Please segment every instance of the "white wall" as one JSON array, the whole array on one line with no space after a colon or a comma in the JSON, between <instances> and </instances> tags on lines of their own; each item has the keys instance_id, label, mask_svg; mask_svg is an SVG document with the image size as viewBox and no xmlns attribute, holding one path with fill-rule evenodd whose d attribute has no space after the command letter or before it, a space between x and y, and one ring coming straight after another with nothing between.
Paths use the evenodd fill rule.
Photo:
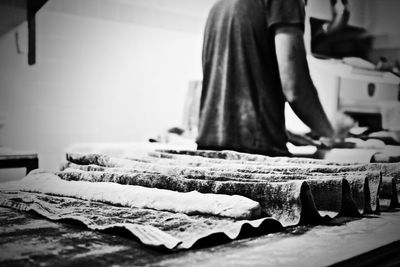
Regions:
<instances>
[{"instance_id":1,"label":"white wall","mask_svg":"<svg viewBox=\"0 0 400 267\"><path fill-rule=\"evenodd\" d=\"M377 34L389 33L394 34L400 34L398 27L400 20L399 12L400 10L400 1L396 0L369 0L366 11L368 16L368 20L365 25L372 33Z\"/></svg>"},{"instance_id":2,"label":"white wall","mask_svg":"<svg viewBox=\"0 0 400 267\"><path fill-rule=\"evenodd\" d=\"M77 142L126 142L143 141L151 135L181 123L184 99L189 80L201 78L201 51L203 26L209 9L216 0L50 0L37 15L37 65L27 66L26 23L0 38L0 114L6 114L5 126L0 129L0 144L17 149L32 150L39 153L41 168L55 170L63 156L63 149L69 144ZM309 15L330 18L328 1L310 0L307 9ZM364 14L360 12L353 12L352 21L362 24ZM20 38L19 43L24 54L17 54L14 34L17 30ZM352 5L362 6L362 0L351 0Z\"/></svg>"},{"instance_id":3,"label":"white wall","mask_svg":"<svg viewBox=\"0 0 400 267\"><path fill-rule=\"evenodd\" d=\"M0 38L0 112L6 115L5 125L0 131L0 144L17 149L31 150L39 152L41 168L56 170L63 154L63 150L68 144L76 142L131 141L143 141L150 136L171 126L180 125L185 94L189 79L201 78L201 35L193 24L179 25L179 18L175 21L164 12L165 17L155 22L166 26L151 25L144 19L136 23L120 22L107 18L102 20L99 12L97 18L58 12L73 7L64 2L59 2L40 11L37 16L37 65L27 66L27 54L17 54L14 36L15 31L10 32ZM19 32L21 49L26 52L26 25L22 25L15 30ZM196 21L186 17L186 22ZM128 16L125 9L122 16Z\"/></svg>"},{"instance_id":4,"label":"white wall","mask_svg":"<svg viewBox=\"0 0 400 267\"><path fill-rule=\"evenodd\" d=\"M399 32L400 18L399 14L400 8L400 1L396 0L370 0L366 10L368 18L365 25L375 37L374 46L374 50L371 54L371 58L376 62L380 56L386 56L391 64L396 60L400 61L400 30Z\"/></svg>"}]
</instances>

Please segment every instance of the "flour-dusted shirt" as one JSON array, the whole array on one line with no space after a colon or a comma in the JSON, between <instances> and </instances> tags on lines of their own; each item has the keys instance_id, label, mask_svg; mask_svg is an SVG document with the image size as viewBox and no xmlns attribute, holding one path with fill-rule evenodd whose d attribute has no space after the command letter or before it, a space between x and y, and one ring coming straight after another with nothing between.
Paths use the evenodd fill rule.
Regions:
<instances>
[{"instance_id":1,"label":"flour-dusted shirt","mask_svg":"<svg viewBox=\"0 0 400 267\"><path fill-rule=\"evenodd\" d=\"M279 25L297 25L304 29L304 0L220 0L211 9L207 22L204 35L203 56L203 84L200 110L199 133L197 140L199 149L213 149L217 150L226 149L270 155L288 155L286 144L287 140L285 128L284 107L285 99L282 90L275 50L274 33L274 28Z\"/></svg>"}]
</instances>

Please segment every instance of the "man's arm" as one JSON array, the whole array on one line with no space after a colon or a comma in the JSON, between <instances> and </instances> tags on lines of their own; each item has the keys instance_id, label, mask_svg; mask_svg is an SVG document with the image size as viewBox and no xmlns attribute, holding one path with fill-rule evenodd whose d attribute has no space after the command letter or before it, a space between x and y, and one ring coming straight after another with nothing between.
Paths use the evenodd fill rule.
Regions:
<instances>
[{"instance_id":1,"label":"man's arm","mask_svg":"<svg viewBox=\"0 0 400 267\"><path fill-rule=\"evenodd\" d=\"M348 1L346 0L339 1L337 0L330 0L331 9L332 13L332 20L328 23L323 25L323 28L326 34L333 34L338 31L342 30L347 24L349 20L350 16L350 13L348 7Z\"/></svg>"},{"instance_id":2,"label":"man's arm","mask_svg":"<svg viewBox=\"0 0 400 267\"><path fill-rule=\"evenodd\" d=\"M291 107L298 117L315 133L321 136L328 137L333 137L334 133L332 126L327 117L318 98L318 94L310 76L303 39L303 32L301 28L296 26L280 26L276 28L275 39L276 52L279 68L280 77L284 94Z\"/></svg>"}]
</instances>

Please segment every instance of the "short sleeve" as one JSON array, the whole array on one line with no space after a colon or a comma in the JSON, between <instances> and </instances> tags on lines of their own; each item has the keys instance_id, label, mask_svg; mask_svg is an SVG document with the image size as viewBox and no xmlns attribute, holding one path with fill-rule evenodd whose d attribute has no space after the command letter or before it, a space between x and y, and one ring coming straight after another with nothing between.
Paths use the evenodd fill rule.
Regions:
<instances>
[{"instance_id":1,"label":"short sleeve","mask_svg":"<svg viewBox=\"0 0 400 267\"><path fill-rule=\"evenodd\" d=\"M305 9L305 4L304 0L266 0L266 17L267 23L269 28L280 24L287 25L299 25L304 31Z\"/></svg>"}]
</instances>

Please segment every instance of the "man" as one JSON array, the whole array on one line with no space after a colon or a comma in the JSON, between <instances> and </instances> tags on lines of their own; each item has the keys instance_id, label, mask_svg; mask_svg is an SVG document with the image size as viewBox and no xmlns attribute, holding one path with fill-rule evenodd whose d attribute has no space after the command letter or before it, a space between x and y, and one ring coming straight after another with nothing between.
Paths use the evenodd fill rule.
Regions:
<instances>
[{"instance_id":1,"label":"man","mask_svg":"<svg viewBox=\"0 0 400 267\"><path fill-rule=\"evenodd\" d=\"M322 107L309 74L303 37L305 13L304 8L304 0L219 0L210 11L205 30L203 53L203 85L200 108L199 134L197 140L198 148L218 150L225 149L276 156L289 155L286 145L288 140L285 128L284 105L286 100L298 116L314 133L323 137L334 138L335 132Z\"/></svg>"}]
</instances>

